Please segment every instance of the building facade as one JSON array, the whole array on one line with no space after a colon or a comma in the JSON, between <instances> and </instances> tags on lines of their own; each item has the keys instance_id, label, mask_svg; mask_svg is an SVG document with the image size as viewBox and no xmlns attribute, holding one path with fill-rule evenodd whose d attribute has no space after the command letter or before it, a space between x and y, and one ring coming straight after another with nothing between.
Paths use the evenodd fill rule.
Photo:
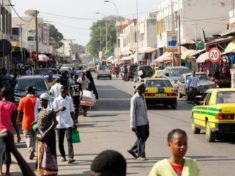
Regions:
<instances>
[{"instance_id":1,"label":"building facade","mask_svg":"<svg viewBox=\"0 0 235 176\"><path fill-rule=\"evenodd\" d=\"M14 32L12 36L13 36L12 41L13 46L25 48L31 52L36 51L36 33L35 28L36 30L36 25L34 17L23 17L23 22L20 18L16 17L12 17L12 27ZM38 49L39 53L51 53L51 47L49 44L49 24L45 23L44 22L43 18L38 18Z\"/></svg>"},{"instance_id":2,"label":"building facade","mask_svg":"<svg viewBox=\"0 0 235 176\"><path fill-rule=\"evenodd\" d=\"M228 21L228 12L231 7L231 1L223 0L206 0L208 1L200 0L164 0L158 8L157 23L157 40L159 51L159 55L161 55L165 52L177 52L178 43L185 43L189 42L193 40L196 41L205 40L205 38L211 38L215 35L219 34L226 29L226 25Z\"/></svg>"},{"instance_id":3,"label":"building facade","mask_svg":"<svg viewBox=\"0 0 235 176\"><path fill-rule=\"evenodd\" d=\"M11 5L11 1L5 0L4 0L0 2L1 9L0 16L0 33L1 39L5 39L9 41L10 41L11 35L11 22L12 18ZM1 57L2 58L0 62L1 68L10 68L10 55L3 56L2 52L4 49L4 45L2 45L1 47L0 45Z\"/></svg>"}]
</instances>

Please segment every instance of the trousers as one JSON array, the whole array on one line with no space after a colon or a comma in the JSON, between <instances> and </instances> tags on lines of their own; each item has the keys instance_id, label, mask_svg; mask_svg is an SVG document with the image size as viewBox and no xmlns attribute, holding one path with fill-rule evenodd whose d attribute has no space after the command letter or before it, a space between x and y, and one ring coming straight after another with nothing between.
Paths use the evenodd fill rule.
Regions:
<instances>
[{"instance_id":1,"label":"trousers","mask_svg":"<svg viewBox=\"0 0 235 176\"><path fill-rule=\"evenodd\" d=\"M145 157L145 143L147 140L149 136L149 125L145 125L141 126L136 126L136 130L135 132L137 139L132 148L131 147L131 151L135 152L136 153L138 157Z\"/></svg>"},{"instance_id":2,"label":"trousers","mask_svg":"<svg viewBox=\"0 0 235 176\"><path fill-rule=\"evenodd\" d=\"M36 133L32 130L24 130L23 132L27 148L28 148L29 152L35 151L36 141Z\"/></svg>"},{"instance_id":3,"label":"trousers","mask_svg":"<svg viewBox=\"0 0 235 176\"><path fill-rule=\"evenodd\" d=\"M59 148L60 153L63 158L67 157L66 156L64 146L64 139L65 135L66 135L68 146L68 153L69 159L73 159L74 157L74 152L73 145L71 137L72 131L72 127L68 128L65 128L57 129L58 138Z\"/></svg>"}]
</instances>

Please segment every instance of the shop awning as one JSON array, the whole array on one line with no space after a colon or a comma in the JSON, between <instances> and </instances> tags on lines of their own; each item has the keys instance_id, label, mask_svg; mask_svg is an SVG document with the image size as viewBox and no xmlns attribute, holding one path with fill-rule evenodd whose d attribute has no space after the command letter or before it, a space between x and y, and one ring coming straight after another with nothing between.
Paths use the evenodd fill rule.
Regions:
<instances>
[{"instance_id":1,"label":"shop awning","mask_svg":"<svg viewBox=\"0 0 235 176\"><path fill-rule=\"evenodd\" d=\"M235 39L231 41L227 46L222 54L226 54L235 52Z\"/></svg>"},{"instance_id":2,"label":"shop awning","mask_svg":"<svg viewBox=\"0 0 235 176\"><path fill-rule=\"evenodd\" d=\"M206 52L202 54L197 58L196 63L203 63L209 60L209 52Z\"/></svg>"},{"instance_id":3,"label":"shop awning","mask_svg":"<svg viewBox=\"0 0 235 176\"><path fill-rule=\"evenodd\" d=\"M109 62L111 62L113 60L113 56L109 56L106 61Z\"/></svg>"},{"instance_id":4,"label":"shop awning","mask_svg":"<svg viewBox=\"0 0 235 176\"><path fill-rule=\"evenodd\" d=\"M150 53L156 50L157 50L157 48L149 47L143 47L138 49L138 53Z\"/></svg>"},{"instance_id":5,"label":"shop awning","mask_svg":"<svg viewBox=\"0 0 235 176\"><path fill-rule=\"evenodd\" d=\"M203 49L201 50L195 50L194 54L193 52L191 56L191 57L196 56L200 54L205 52L207 50Z\"/></svg>"},{"instance_id":6,"label":"shop awning","mask_svg":"<svg viewBox=\"0 0 235 176\"><path fill-rule=\"evenodd\" d=\"M181 59L186 60L187 58L191 58L193 53L195 53L196 50L190 49L188 50L186 50L186 51L182 53L181 58Z\"/></svg>"},{"instance_id":7,"label":"shop awning","mask_svg":"<svg viewBox=\"0 0 235 176\"><path fill-rule=\"evenodd\" d=\"M206 43L206 45L207 47L213 45L221 44L222 43L229 42L233 40L233 37L231 36L227 36L229 37L218 38L210 41Z\"/></svg>"},{"instance_id":8,"label":"shop awning","mask_svg":"<svg viewBox=\"0 0 235 176\"><path fill-rule=\"evenodd\" d=\"M122 56L121 61L128 61L134 59L133 55L129 56L123 57Z\"/></svg>"},{"instance_id":9,"label":"shop awning","mask_svg":"<svg viewBox=\"0 0 235 176\"><path fill-rule=\"evenodd\" d=\"M38 57L38 61L45 62L49 61L50 59L47 55L43 54L39 54Z\"/></svg>"},{"instance_id":10,"label":"shop awning","mask_svg":"<svg viewBox=\"0 0 235 176\"><path fill-rule=\"evenodd\" d=\"M159 62L157 63L163 62L167 62L172 61L173 57L173 53L169 52L167 52L165 53L157 58L156 57L155 62Z\"/></svg>"},{"instance_id":11,"label":"shop awning","mask_svg":"<svg viewBox=\"0 0 235 176\"><path fill-rule=\"evenodd\" d=\"M223 36L235 35L235 29L229 29L231 30L227 30L221 33L220 35Z\"/></svg>"}]
</instances>

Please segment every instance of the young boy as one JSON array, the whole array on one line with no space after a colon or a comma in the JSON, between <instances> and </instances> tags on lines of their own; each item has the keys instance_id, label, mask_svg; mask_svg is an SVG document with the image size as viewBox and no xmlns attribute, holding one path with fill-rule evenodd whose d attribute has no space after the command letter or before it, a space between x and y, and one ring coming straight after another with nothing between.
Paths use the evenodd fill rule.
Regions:
<instances>
[{"instance_id":1,"label":"young boy","mask_svg":"<svg viewBox=\"0 0 235 176\"><path fill-rule=\"evenodd\" d=\"M149 176L199 176L199 169L197 163L193 160L189 158L184 157L187 151L188 146L187 141L187 136L186 132L180 129L175 129L168 133L168 139L167 137L168 145L171 151L171 155L168 159L164 159L156 163L151 170Z\"/></svg>"}]
</instances>

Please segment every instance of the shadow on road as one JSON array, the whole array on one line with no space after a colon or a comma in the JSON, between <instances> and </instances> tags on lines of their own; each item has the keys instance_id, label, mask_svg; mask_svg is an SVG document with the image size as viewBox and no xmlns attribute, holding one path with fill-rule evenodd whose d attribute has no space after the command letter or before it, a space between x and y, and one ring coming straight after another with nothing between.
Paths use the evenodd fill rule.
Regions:
<instances>
[{"instance_id":1,"label":"shadow on road","mask_svg":"<svg viewBox=\"0 0 235 176\"><path fill-rule=\"evenodd\" d=\"M95 111L122 111L129 110L130 106L130 101L131 95L117 89L112 86L97 86L98 93L99 95L99 99L96 103L95 107L92 109Z\"/></svg>"}]
</instances>

